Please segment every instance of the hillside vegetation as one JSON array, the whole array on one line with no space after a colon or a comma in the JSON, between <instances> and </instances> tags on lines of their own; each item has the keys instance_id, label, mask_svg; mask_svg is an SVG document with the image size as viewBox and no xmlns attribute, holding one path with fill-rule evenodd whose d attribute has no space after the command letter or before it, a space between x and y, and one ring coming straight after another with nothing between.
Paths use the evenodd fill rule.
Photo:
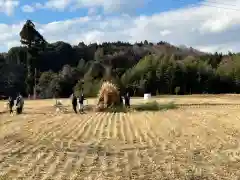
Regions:
<instances>
[{"instance_id":1,"label":"hillside vegetation","mask_svg":"<svg viewBox=\"0 0 240 180\"><path fill-rule=\"evenodd\" d=\"M124 42L107 42L100 44L95 43L88 45L81 42L75 47L65 42L48 43L38 32L31 21L27 21L20 33L21 43L26 46L17 47L13 47L6 53L0 54L0 95L14 95L19 91L25 96L34 94L34 84L36 83L36 92L41 98L60 97L69 97L73 90L77 92L83 88L84 92L87 96L95 96L99 86L103 80L111 80L118 84L121 92L130 91L131 95L137 96L141 96L146 92L154 94L180 94L203 93L238 93L240 84L240 58L239 54L233 54L229 53L228 55L204 53L192 48L177 47L165 42L161 41L155 44L147 41L131 44Z\"/></svg>"}]
</instances>

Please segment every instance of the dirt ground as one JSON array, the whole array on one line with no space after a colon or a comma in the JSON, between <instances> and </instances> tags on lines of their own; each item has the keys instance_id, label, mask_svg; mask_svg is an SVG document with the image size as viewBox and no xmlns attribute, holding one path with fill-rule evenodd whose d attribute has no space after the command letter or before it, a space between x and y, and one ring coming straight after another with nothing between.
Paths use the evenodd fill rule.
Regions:
<instances>
[{"instance_id":1,"label":"dirt ground","mask_svg":"<svg viewBox=\"0 0 240 180\"><path fill-rule=\"evenodd\" d=\"M53 107L54 100L47 100L25 101L24 114L11 116L7 113L0 113L0 179L48 180L53 179L57 180L64 179L109 179L113 180L142 179L146 180L153 179L192 179L212 179L239 179L240 175L240 110L240 96L234 95L221 95L216 96L166 96L155 99L161 102L174 102L179 105L179 109L155 112L107 113L88 112L84 114L74 114L69 107L66 113L56 113ZM133 98L132 103L138 103L144 100ZM0 101L0 112L4 110L4 103ZM62 100L64 105L70 105L70 100ZM92 104L96 101L90 98L87 104ZM190 105L184 107L186 103ZM196 104L206 103L201 105Z\"/></svg>"}]
</instances>

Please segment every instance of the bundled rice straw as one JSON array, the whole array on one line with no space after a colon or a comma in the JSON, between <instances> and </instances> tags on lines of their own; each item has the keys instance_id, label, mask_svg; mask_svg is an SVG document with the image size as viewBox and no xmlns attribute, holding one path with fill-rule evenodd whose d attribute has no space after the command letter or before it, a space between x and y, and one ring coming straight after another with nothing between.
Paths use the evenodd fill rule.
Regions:
<instances>
[{"instance_id":1,"label":"bundled rice straw","mask_svg":"<svg viewBox=\"0 0 240 180\"><path fill-rule=\"evenodd\" d=\"M99 108L104 108L109 107L109 106L118 104L120 101L119 95L120 95L119 91L117 87L117 86L112 83L108 81L107 81L103 83L99 91L98 98L98 104L97 104Z\"/></svg>"}]
</instances>

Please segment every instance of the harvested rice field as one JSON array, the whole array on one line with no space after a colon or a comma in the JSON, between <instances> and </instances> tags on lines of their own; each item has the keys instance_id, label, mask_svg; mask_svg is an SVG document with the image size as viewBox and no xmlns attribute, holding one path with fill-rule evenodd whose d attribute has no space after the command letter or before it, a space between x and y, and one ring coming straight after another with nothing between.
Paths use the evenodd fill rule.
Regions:
<instances>
[{"instance_id":1,"label":"harvested rice field","mask_svg":"<svg viewBox=\"0 0 240 180\"><path fill-rule=\"evenodd\" d=\"M69 109L64 113L56 113L53 105L55 100L47 100L25 101L24 114L11 116L4 110L4 102L0 102L0 148L0 179L48 180L52 179L57 180L90 179L115 180L142 179L146 180L155 179L175 180L180 179L188 180L203 179L227 179L236 180L240 178L240 104L240 96L236 95L198 95L194 96L165 96L153 99L163 103L173 101L180 107L176 109L154 112L101 113L97 112L87 112L83 114L74 114L69 106L70 100L62 99L63 104ZM136 104L142 102L142 99L134 98L131 103ZM95 104L95 99L88 99L87 104Z\"/></svg>"}]
</instances>

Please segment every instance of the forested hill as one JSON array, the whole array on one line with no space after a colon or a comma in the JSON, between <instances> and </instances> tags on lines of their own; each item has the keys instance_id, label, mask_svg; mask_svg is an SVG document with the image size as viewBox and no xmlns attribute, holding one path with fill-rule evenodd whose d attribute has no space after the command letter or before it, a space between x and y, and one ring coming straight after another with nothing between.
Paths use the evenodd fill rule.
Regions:
<instances>
[{"instance_id":1,"label":"forested hill","mask_svg":"<svg viewBox=\"0 0 240 180\"><path fill-rule=\"evenodd\" d=\"M69 97L73 90L78 92L83 88L86 96L95 96L102 81L107 79L115 82L119 87L122 93L129 90L132 95L141 95L147 92L154 94L169 94L177 93L181 94L198 93L238 93L240 84L240 68L239 55L230 53L224 56L218 53L212 54L202 52L192 48L178 47L162 41L156 44L145 41L133 44L122 42L107 42L100 44L95 44L85 45L82 41L76 46L72 46L65 42L48 43L35 29L34 25L27 21L20 33L21 43L26 46L12 48L6 53L0 54L0 95L15 95L18 91L25 95L33 94L35 85L38 96L45 98L49 98L54 96L65 97ZM24 31L28 28L32 29L33 35L29 35L30 30Z\"/></svg>"}]
</instances>

